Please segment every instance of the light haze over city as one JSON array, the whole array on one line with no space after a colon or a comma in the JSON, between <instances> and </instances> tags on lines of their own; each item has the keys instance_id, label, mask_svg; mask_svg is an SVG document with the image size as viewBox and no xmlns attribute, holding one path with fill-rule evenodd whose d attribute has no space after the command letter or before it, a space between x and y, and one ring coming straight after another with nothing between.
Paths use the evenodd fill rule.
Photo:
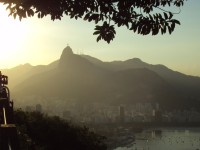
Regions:
<instances>
[{"instance_id":1,"label":"light haze over city","mask_svg":"<svg viewBox=\"0 0 200 150\"><path fill-rule=\"evenodd\" d=\"M169 34L153 36L150 35L146 36L139 35L128 30L124 27L116 28L117 33L115 39L109 45L104 41L96 42L96 36L93 35L95 24L80 20L71 19L65 16L61 20L51 21L49 16L42 19L36 17L24 19L20 22L18 18L14 20L13 17L8 17L8 12L6 12L5 7L1 5L0 8L0 42L1 40L0 49L0 69L11 68L21 64L29 63L32 65L48 64L58 59L61 55L62 51L68 44L73 49L74 53L89 55L97 58L103 61L124 60L135 58L139 58L143 61L152 64L161 64L165 65L171 69L190 75L200 76L200 22L199 18L200 10L200 0L187 0L181 10L180 14L176 15L175 18L182 22L180 26L177 25L174 32L170 36ZM179 12L179 9L175 9L174 12Z\"/></svg>"}]
</instances>

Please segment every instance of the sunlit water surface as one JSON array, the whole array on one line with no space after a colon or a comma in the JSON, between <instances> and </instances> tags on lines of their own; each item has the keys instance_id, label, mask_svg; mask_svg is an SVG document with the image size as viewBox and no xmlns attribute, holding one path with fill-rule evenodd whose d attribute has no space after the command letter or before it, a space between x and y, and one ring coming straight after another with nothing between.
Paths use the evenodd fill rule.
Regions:
<instances>
[{"instance_id":1,"label":"sunlit water surface","mask_svg":"<svg viewBox=\"0 0 200 150\"><path fill-rule=\"evenodd\" d=\"M141 133L135 134L135 136L136 140L132 143L126 147L119 147L114 150L200 150L200 128L190 128L186 129L180 128L174 128L172 129L146 130Z\"/></svg>"}]
</instances>

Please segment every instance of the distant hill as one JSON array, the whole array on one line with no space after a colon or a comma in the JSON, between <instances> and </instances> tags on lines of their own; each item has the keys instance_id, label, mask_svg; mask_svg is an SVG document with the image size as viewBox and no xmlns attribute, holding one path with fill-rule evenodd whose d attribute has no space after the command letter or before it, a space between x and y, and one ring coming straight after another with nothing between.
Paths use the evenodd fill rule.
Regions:
<instances>
[{"instance_id":1,"label":"distant hill","mask_svg":"<svg viewBox=\"0 0 200 150\"><path fill-rule=\"evenodd\" d=\"M200 77L197 77L183 74L179 72L175 71L172 70L163 65L154 65L146 63L142 61L138 58L135 58L124 61L123 61L103 62L95 58L90 57L92 56L82 55L82 56L98 66L99 66L106 69L116 71L131 69L140 68L146 68L154 72L155 72L161 77L174 87L177 91L181 92L181 94L190 95L190 97L194 97L192 96L198 97L199 101L200 99Z\"/></svg>"},{"instance_id":2,"label":"distant hill","mask_svg":"<svg viewBox=\"0 0 200 150\"><path fill-rule=\"evenodd\" d=\"M13 89L14 87L20 83L28 78L29 78L34 75L40 73L50 70L51 70L57 67L57 61L54 62L48 65L43 65L33 66L29 64L28 63L23 65L19 65L13 68L9 69L1 69L2 73L6 75L8 75L9 79L9 88Z\"/></svg>"},{"instance_id":3,"label":"distant hill","mask_svg":"<svg viewBox=\"0 0 200 150\"><path fill-rule=\"evenodd\" d=\"M53 98L58 98L62 101L72 101L80 103L84 103L99 102L116 105L117 104L133 104L137 102L156 102L166 109L177 109L195 107L198 109L200 102L200 78L198 77L188 76L172 70L162 65L153 65L143 62L139 58L135 58L124 61L103 62L103 61L87 55L80 55L74 54L71 48L68 45L63 51L59 60L55 61L48 65L32 66L29 64L22 65L8 70L2 70L2 73L8 75L10 79L9 83L12 90L12 94L20 103L20 99L26 99L25 103L34 103L32 99L30 101L30 96L42 97L50 103L60 103L57 101L52 101Z\"/></svg>"}]
</instances>

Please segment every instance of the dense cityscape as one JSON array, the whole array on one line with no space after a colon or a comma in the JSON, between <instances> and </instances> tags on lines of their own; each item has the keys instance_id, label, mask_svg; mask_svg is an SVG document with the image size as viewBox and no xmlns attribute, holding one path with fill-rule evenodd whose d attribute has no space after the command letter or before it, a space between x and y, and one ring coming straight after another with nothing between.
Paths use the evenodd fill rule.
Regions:
<instances>
[{"instance_id":1,"label":"dense cityscape","mask_svg":"<svg viewBox=\"0 0 200 150\"><path fill-rule=\"evenodd\" d=\"M165 123L174 122L180 123L197 122L195 123L200 122L200 113L194 109L188 110L178 110L168 111L164 110L160 107L158 103L137 103L134 105L113 105L113 106L105 104L100 103L82 104L75 103L71 103L71 104L55 106L54 109L50 107L49 108L44 106L40 104L24 107L25 111L37 111L53 116L58 116L64 119L79 123L96 124L119 123L131 123L138 122L142 123L159 122L167 122Z\"/></svg>"}]
</instances>

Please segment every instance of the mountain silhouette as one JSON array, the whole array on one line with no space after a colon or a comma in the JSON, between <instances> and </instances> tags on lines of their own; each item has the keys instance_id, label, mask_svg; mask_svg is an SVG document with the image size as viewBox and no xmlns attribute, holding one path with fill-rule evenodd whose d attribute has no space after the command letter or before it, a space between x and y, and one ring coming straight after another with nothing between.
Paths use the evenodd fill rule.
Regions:
<instances>
[{"instance_id":1,"label":"mountain silhouette","mask_svg":"<svg viewBox=\"0 0 200 150\"><path fill-rule=\"evenodd\" d=\"M50 102L51 97L56 97L60 99L60 101L72 101L80 103L85 103L98 102L110 104L133 104L137 102L146 102L159 103L164 109L178 109L196 107L199 102L199 96L200 78L198 77L188 76L172 70L162 65L153 65L143 62L139 58L135 58L124 61L103 62L103 61L87 55L80 55L74 54L71 48L68 45L63 51L59 60L57 60L48 65L34 66L28 65L28 64L8 70L2 70L3 73L8 75L11 79L11 81L18 79L15 85L11 85L12 89L12 94L20 104L20 99L26 99L25 104L34 103L34 100L26 100L31 96L39 96ZM21 67L25 70L19 75L17 70ZM59 101L52 101L51 99L51 103L59 103ZM13 72L17 76L14 78Z\"/></svg>"},{"instance_id":2,"label":"mountain silhouette","mask_svg":"<svg viewBox=\"0 0 200 150\"><path fill-rule=\"evenodd\" d=\"M146 63L142 61L138 58L135 58L124 61L105 62L99 61L94 61L95 58L92 58L90 55L90 59L88 56L83 55L81 56L89 60L98 66L100 66L103 68L110 70L117 71L129 69L144 68L146 68L156 73L170 84L174 88L180 93L186 97L197 97L193 99L197 99L196 100L200 99L200 92L199 94L200 88L200 77L190 76L192 75L186 75L176 71L174 71L170 69L165 66L160 64L158 65L154 65Z\"/></svg>"},{"instance_id":3,"label":"mountain silhouette","mask_svg":"<svg viewBox=\"0 0 200 150\"><path fill-rule=\"evenodd\" d=\"M59 61L58 61L57 65L54 69L37 74L36 74L22 82L13 89L13 94L18 96L39 95L45 97L60 97L63 99L73 99L83 101L92 101L94 98L98 100L101 99L104 94L102 93L103 89L103 85L106 81L106 77L109 72L105 71L100 68L95 66L91 62L72 52L69 47L64 49Z\"/></svg>"}]
</instances>

